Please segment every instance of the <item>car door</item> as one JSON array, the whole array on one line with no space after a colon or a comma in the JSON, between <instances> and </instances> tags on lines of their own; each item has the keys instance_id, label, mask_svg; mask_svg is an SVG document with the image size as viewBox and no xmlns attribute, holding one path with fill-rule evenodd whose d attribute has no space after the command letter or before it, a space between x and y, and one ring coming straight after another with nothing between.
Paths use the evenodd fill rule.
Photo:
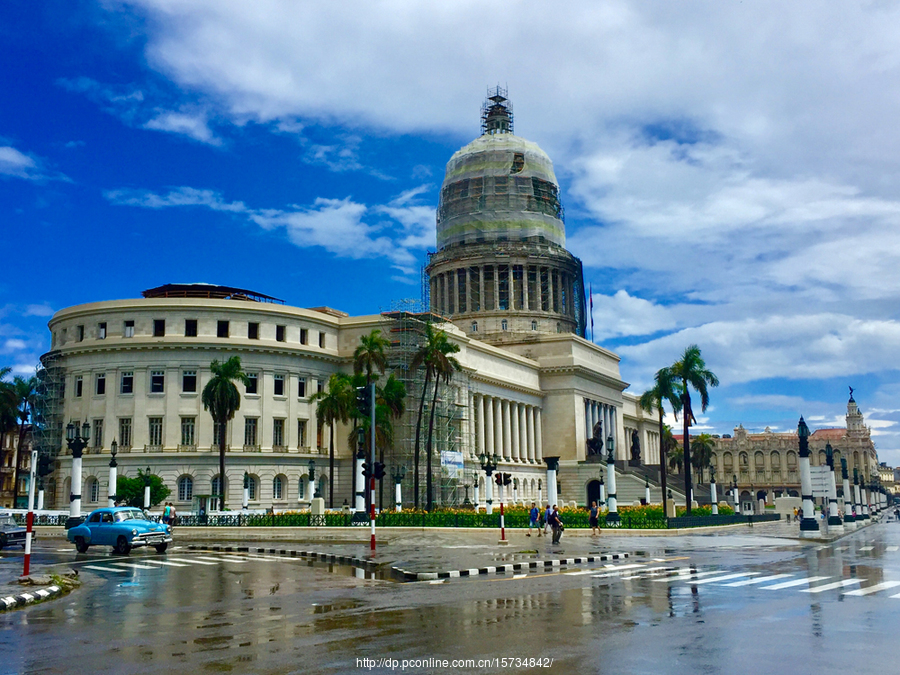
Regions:
<instances>
[{"instance_id":1,"label":"car door","mask_svg":"<svg viewBox=\"0 0 900 675\"><path fill-rule=\"evenodd\" d=\"M100 537L94 542L103 545L113 545L115 542L114 530L115 530L113 514L108 511L101 512L101 519L96 531Z\"/></svg>"},{"instance_id":2,"label":"car door","mask_svg":"<svg viewBox=\"0 0 900 675\"><path fill-rule=\"evenodd\" d=\"M90 535L90 544L98 544L100 537L101 512L92 512L85 523L85 524L89 531Z\"/></svg>"}]
</instances>

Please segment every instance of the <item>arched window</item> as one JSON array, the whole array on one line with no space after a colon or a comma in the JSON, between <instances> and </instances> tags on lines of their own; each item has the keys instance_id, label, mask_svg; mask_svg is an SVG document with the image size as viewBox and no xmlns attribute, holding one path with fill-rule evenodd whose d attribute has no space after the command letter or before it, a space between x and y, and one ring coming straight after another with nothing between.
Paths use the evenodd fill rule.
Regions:
<instances>
[{"instance_id":1,"label":"arched window","mask_svg":"<svg viewBox=\"0 0 900 675\"><path fill-rule=\"evenodd\" d=\"M532 320L531 327L532 331L537 331L538 329L538 323L536 320Z\"/></svg>"},{"instance_id":2,"label":"arched window","mask_svg":"<svg viewBox=\"0 0 900 675\"><path fill-rule=\"evenodd\" d=\"M191 476L186 475L179 478L177 482L178 501L183 502L188 502L192 500L193 488L193 480Z\"/></svg>"},{"instance_id":3,"label":"arched window","mask_svg":"<svg viewBox=\"0 0 900 675\"><path fill-rule=\"evenodd\" d=\"M472 332L478 332L478 323L477 321L473 321L472 324L472 329L471 327Z\"/></svg>"},{"instance_id":4,"label":"arched window","mask_svg":"<svg viewBox=\"0 0 900 675\"><path fill-rule=\"evenodd\" d=\"M825 451L824 450L820 450L818 454L818 466L822 466L826 465L827 461L827 456Z\"/></svg>"},{"instance_id":5,"label":"arched window","mask_svg":"<svg viewBox=\"0 0 900 675\"><path fill-rule=\"evenodd\" d=\"M786 456L787 462L787 466L790 471L795 471L797 467L797 455L794 451L789 451Z\"/></svg>"},{"instance_id":6,"label":"arched window","mask_svg":"<svg viewBox=\"0 0 900 675\"><path fill-rule=\"evenodd\" d=\"M279 501L283 499L283 491L284 481L283 476L279 475L273 479L273 500L277 500Z\"/></svg>"},{"instance_id":7,"label":"arched window","mask_svg":"<svg viewBox=\"0 0 900 675\"><path fill-rule=\"evenodd\" d=\"M764 455L761 451L757 451L754 458L755 460L755 465L758 471L764 469L765 463L764 459Z\"/></svg>"},{"instance_id":8,"label":"arched window","mask_svg":"<svg viewBox=\"0 0 900 675\"><path fill-rule=\"evenodd\" d=\"M780 453L774 450L770 455L770 460L773 470L779 470L781 466Z\"/></svg>"},{"instance_id":9,"label":"arched window","mask_svg":"<svg viewBox=\"0 0 900 675\"><path fill-rule=\"evenodd\" d=\"M853 468L860 469L861 469L860 456L858 451L853 452Z\"/></svg>"},{"instance_id":10,"label":"arched window","mask_svg":"<svg viewBox=\"0 0 900 675\"><path fill-rule=\"evenodd\" d=\"M213 477L211 484L211 492L213 497L221 496L222 490L222 486L219 475Z\"/></svg>"},{"instance_id":11,"label":"arched window","mask_svg":"<svg viewBox=\"0 0 900 675\"><path fill-rule=\"evenodd\" d=\"M501 330L503 331L507 331L508 329L508 321L504 318L501 322Z\"/></svg>"},{"instance_id":12,"label":"arched window","mask_svg":"<svg viewBox=\"0 0 900 675\"><path fill-rule=\"evenodd\" d=\"M306 480L304 476L300 476L298 483L298 500L304 499L306 493L305 486Z\"/></svg>"},{"instance_id":13,"label":"arched window","mask_svg":"<svg viewBox=\"0 0 900 675\"><path fill-rule=\"evenodd\" d=\"M724 468L727 472L731 472L733 468L733 457L732 453L726 452L723 457L723 462Z\"/></svg>"},{"instance_id":14,"label":"arched window","mask_svg":"<svg viewBox=\"0 0 900 675\"><path fill-rule=\"evenodd\" d=\"M91 503L95 503L99 502L100 487L99 482L96 478L90 478L88 482L88 501Z\"/></svg>"}]
</instances>

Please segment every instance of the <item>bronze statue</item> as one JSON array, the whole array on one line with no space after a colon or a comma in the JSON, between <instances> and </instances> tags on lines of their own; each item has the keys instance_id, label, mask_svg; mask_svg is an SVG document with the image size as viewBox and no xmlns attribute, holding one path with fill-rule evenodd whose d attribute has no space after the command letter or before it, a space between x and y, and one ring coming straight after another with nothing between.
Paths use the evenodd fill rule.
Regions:
<instances>
[{"instance_id":1,"label":"bronze statue","mask_svg":"<svg viewBox=\"0 0 900 675\"><path fill-rule=\"evenodd\" d=\"M588 455L602 455L604 445L602 429L602 421L598 421L594 426L592 430L592 437L587 441Z\"/></svg>"},{"instance_id":2,"label":"bronze statue","mask_svg":"<svg viewBox=\"0 0 900 675\"><path fill-rule=\"evenodd\" d=\"M637 430L633 430L631 436L631 457L632 463L640 464L641 452L639 437L639 434Z\"/></svg>"}]
</instances>

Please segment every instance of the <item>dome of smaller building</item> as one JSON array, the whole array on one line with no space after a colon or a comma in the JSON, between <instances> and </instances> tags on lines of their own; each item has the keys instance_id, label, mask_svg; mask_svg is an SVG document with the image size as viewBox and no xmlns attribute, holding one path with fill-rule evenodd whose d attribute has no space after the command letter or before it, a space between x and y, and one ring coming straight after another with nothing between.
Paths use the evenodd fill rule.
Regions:
<instances>
[{"instance_id":1,"label":"dome of smaller building","mask_svg":"<svg viewBox=\"0 0 900 675\"><path fill-rule=\"evenodd\" d=\"M499 96L486 106L484 116L484 134L455 153L448 162L437 215L437 246L439 250L455 244L495 241L511 241L534 240L565 246L565 231L557 181L550 158L538 145L511 133L511 115L508 111L505 98Z\"/></svg>"}]
</instances>

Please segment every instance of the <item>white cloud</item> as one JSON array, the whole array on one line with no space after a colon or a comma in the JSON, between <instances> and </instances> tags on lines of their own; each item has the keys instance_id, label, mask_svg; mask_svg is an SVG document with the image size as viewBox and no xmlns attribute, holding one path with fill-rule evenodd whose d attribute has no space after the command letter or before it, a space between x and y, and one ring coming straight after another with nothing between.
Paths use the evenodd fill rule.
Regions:
<instances>
[{"instance_id":1,"label":"white cloud","mask_svg":"<svg viewBox=\"0 0 900 675\"><path fill-rule=\"evenodd\" d=\"M7 353L15 351L20 351L26 349L28 345L24 340L18 339L7 339L3 346L3 352Z\"/></svg>"},{"instance_id":2,"label":"white cloud","mask_svg":"<svg viewBox=\"0 0 900 675\"><path fill-rule=\"evenodd\" d=\"M44 161L39 159L32 155L26 154L11 146L0 146L0 177L18 178L33 181L58 180L69 181L67 177L62 174L46 170Z\"/></svg>"},{"instance_id":3,"label":"white cloud","mask_svg":"<svg viewBox=\"0 0 900 675\"><path fill-rule=\"evenodd\" d=\"M157 113L155 117L143 124L144 128L175 133L185 135L203 143L214 145L221 145L221 140L217 138L209 128L206 115L201 113L194 113L170 111L163 111Z\"/></svg>"},{"instance_id":4,"label":"white cloud","mask_svg":"<svg viewBox=\"0 0 900 675\"><path fill-rule=\"evenodd\" d=\"M45 304L33 304L27 305L24 312L25 316L33 316L48 317L53 315L54 311L48 304L44 303Z\"/></svg>"}]
</instances>

